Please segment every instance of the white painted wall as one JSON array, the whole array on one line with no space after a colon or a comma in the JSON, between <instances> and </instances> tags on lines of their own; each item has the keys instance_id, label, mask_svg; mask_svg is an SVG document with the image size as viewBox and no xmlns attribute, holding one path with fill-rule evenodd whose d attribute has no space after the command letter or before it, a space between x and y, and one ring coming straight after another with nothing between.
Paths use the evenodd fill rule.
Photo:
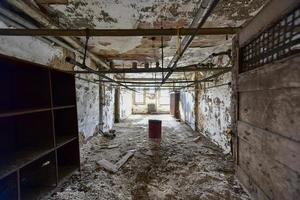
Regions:
<instances>
[{"instance_id":1,"label":"white painted wall","mask_svg":"<svg viewBox=\"0 0 300 200\"><path fill-rule=\"evenodd\" d=\"M121 90L120 93L120 120L123 120L130 116L132 113L132 102L133 104L132 97L132 92L127 90Z\"/></svg>"},{"instance_id":2,"label":"white painted wall","mask_svg":"<svg viewBox=\"0 0 300 200\"><path fill-rule=\"evenodd\" d=\"M180 111L180 116L181 120L185 122L194 130L195 130L195 122L194 103L194 99L195 99L194 95L194 91L187 91L181 90L180 95L180 103L179 107Z\"/></svg>"},{"instance_id":3,"label":"white painted wall","mask_svg":"<svg viewBox=\"0 0 300 200\"><path fill-rule=\"evenodd\" d=\"M229 128L231 128L231 114L230 116L231 103L230 105L232 92L230 85L223 85L221 84L227 83L231 81L231 73L227 73L221 77L218 81L213 84L209 84L207 87L215 86L218 85L222 85L222 86L205 89L202 94L200 98L199 105L199 111L202 115L204 121L201 121L202 127L200 127L203 134L210 138L213 142L220 146L227 154L230 150L230 144L228 143L226 131Z\"/></svg>"},{"instance_id":4,"label":"white painted wall","mask_svg":"<svg viewBox=\"0 0 300 200\"><path fill-rule=\"evenodd\" d=\"M78 124L79 132L86 138L93 136L97 128L96 128L99 124L99 84L88 82L84 80L78 79L76 79L76 88L77 104L78 120ZM93 75L86 75L82 74L79 76L89 79L93 80Z\"/></svg>"},{"instance_id":5,"label":"white painted wall","mask_svg":"<svg viewBox=\"0 0 300 200\"><path fill-rule=\"evenodd\" d=\"M199 105L199 119L198 128L200 132L212 140L216 144L221 147L224 151L224 153L229 153L230 149L230 145L227 138L226 130L231 127L231 117L230 113L231 107L231 99L232 91L230 86L226 85L210 88L209 87L220 85L227 83L231 81L231 73L228 73L218 78L219 79L212 83L206 83L204 87L209 89L203 89L200 94ZM195 102L194 91L186 91L182 90L180 94L180 116L181 120L185 122L195 131L195 121L194 104Z\"/></svg>"},{"instance_id":6,"label":"white painted wall","mask_svg":"<svg viewBox=\"0 0 300 200\"><path fill-rule=\"evenodd\" d=\"M115 89L110 86L106 86L105 89L105 95L103 111L103 131L105 132L110 130L111 129L112 129L114 122L114 103Z\"/></svg>"}]
</instances>

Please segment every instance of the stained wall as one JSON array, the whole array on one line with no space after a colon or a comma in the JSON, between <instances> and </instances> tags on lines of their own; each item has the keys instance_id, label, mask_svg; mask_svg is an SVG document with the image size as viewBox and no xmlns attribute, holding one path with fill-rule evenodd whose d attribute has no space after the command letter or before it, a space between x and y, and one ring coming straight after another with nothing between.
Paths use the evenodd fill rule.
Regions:
<instances>
[{"instance_id":1,"label":"stained wall","mask_svg":"<svg viewBox=\"0 0 300 200\"><path fill-rule=\"evenodd\" d=\"M230 83L232 78L231 73L227 73L220 77L212 83L203 84L200 90L199 101L199 112L198 128L200 132L211 139L214 143L218 145L223 149L225 153L230 153L230 145L228 141L228 136L226 132L227 129L232 129L231 125L232 121L231 116L231 105L232 91Z\"/></svg>"},{"instance_id":2,"label":"stained wall","mask_svg":"<svg viewBox=\"0 0 300 200\"><path fill-rule=\"evenodd\" d=\"M198 90L199 93L197 103L198 101L198 106L194 104L196 99L195 97L196 93L194 88L187 90L181 90L180 95L180 119L189 125L193 130L197 130L201 133L206 136L223 149L225 154L230 152L230 144L228 141L226 130L231 128L231 104L232 92L230 84L232 79L230 71L229 72L213 80L213 82L201 83ZM195 109L198 109L196 114Z\"/></svg>"}]
</instances>

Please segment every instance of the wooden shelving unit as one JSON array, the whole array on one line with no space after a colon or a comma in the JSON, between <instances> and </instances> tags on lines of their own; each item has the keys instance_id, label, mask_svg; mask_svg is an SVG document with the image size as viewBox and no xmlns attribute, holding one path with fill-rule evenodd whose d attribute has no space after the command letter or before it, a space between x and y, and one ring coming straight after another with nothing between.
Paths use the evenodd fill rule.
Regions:
<instances>
[{"instance_id":1,"label":"wooden shelving unit","mask_svg":"<svg viewBox=\"0 0 300 200\"><path fill-rule=\"evenodd\" d=\"M0 134L1 138L0 143L0 200L5 199L15 200L38 199L49 192L56 187L63 178L69 175L74 171L79 170L80 164L77 117L75 82L74 75L57 70L51 69L41 65L35 64L25 61L0 55L0 89L2 93L0 97Z\"/></svg>"}]
</instances>

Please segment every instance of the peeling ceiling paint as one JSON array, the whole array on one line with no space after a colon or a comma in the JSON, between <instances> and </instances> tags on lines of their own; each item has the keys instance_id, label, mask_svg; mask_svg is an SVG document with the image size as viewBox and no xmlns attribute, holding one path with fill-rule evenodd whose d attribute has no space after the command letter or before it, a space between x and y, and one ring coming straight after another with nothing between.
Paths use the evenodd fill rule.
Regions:
<instances>
[{"instance_id":1,"label":"peeling ceiling paint","mask_svg":"<svg viewBox=\"0 0 300 200\"><path fill-rule=\"evenodd\" d=\"M58 12L59 21L62 26L69 28L87 28L114 29L159 28L163 26L165 28L188 27L192 20L195 14L195 9L200 1L197 0L69 0L69 5L52 5L52 8ZM89 49L93 52L100 56L114 61L117 67L131 67L131 63L136 60L141 65L145 62L154 62L159 60L161 56L160 42L160 38L153 39L148 37L94 37L89 39ZM267 0L221 0L203 27L214 27L239 26L258 12ZM194 40L188 50L178 64L180 66L197 63L210 54L215 51L224 50L231 47L231 37L221 36L198 36ZM175 53L177 37L169 37L164 37L165 67ZM86 38L81 38L83 42Z\"/></svg>"}]
</instances>

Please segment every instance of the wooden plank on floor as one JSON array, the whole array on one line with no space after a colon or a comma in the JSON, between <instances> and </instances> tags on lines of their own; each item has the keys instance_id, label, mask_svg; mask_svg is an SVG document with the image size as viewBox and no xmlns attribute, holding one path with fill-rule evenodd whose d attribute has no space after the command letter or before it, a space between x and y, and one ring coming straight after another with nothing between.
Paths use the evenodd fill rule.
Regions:
<instances>
[{"instance_id":1,"label":"wooden plank on floor","mask_svg":"<svg viewBox=\"0 0 300 200\"><path fill-rule=\"evenodd\" d=\"M272 159L271 159L260 151L257 150L242 139L240 139L240 143L239 150L240 150L239 157L239 166L253 179L269 198L273 200L286 200L297 199L300 195L300 175L278 162Z\"/></svg>"},{"instance_id":2,"label":"wooden plank on floor","mask_svg":"<svg viewBox=\"0 0 300 200\"><path fill-rule=\"evenodd\" d=\"M290 88L292 89L269 90L250 92L239 92L239 118L240 120L254 125L262 129L268 130L272 132L280 134L285 137L289 138L293 140L300 141L300 99L300 95L299 88Z\"/></svg>"}]
</instances>

